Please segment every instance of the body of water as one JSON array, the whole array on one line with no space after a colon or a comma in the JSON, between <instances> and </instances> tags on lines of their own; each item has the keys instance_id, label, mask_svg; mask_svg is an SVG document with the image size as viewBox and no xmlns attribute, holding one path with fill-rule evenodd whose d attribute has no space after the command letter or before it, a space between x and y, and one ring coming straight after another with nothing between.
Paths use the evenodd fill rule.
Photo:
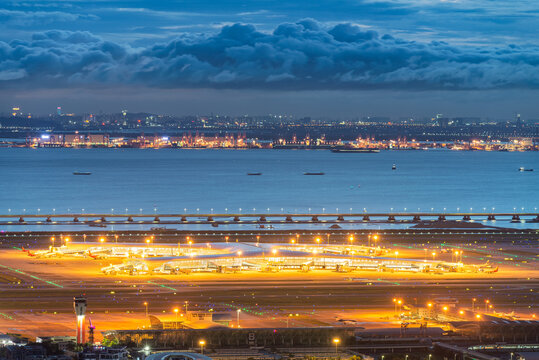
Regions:
<instances>
[{"instance_id":1,"label":"body of water","mask_svg":"<svg viewBox=\"0 0 539 360\"><path fill-rule=\"evenodd\" d=\"M453 211L459 210L490 211L534 211L539 205L539 154L535 152L464 152L439 150L417 151L383 151L377 154L353 154L334 153L324 150L263 150L91 149L46 149L0 148L0 213L61 213L68 212L161 213L230 212L275 212L345 212L366 210L370 212L407 211ZM92 176L73 176L73 171L89 171ZM324 172L325 176L304 176L303 172ZM518 172L520 166L536 169L532 172ZM263 176L247 176L247 172L261 172ZM398 170L391 170L394 163Z\"/></svg>"}]
</instances>

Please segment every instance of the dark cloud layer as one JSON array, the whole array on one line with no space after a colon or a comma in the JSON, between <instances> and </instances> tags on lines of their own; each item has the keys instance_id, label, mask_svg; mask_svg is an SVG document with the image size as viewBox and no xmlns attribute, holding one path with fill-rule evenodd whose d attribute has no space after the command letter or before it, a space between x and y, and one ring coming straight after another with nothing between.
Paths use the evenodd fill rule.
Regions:
<instances>
[{"instance_id":1,"label":"dark cloud layer","mask_svg":"<svg viewBox=\"0 0 539 360\"><path fill-rule=\"evenodd\" d=\"M418 90L439 89L454 89L539 88L539 48L514 46L477 48L453 46L444 42L423 43L404 40L362 29L351 24L340 24L328 29L308 19L293 23L280 24L271 34L259 32L251 25L237 24L223 27L218 34L202 37L183 38L145 48L133 48L128 45L106 41L88 32L49 31L35 34L30 41L0 42L0 86L7 87L29 86L40 88L91 85L105 86L124 85L140 85L163 88L293 89L362 89L381 88Z\"/></svg>"}]
</instances>

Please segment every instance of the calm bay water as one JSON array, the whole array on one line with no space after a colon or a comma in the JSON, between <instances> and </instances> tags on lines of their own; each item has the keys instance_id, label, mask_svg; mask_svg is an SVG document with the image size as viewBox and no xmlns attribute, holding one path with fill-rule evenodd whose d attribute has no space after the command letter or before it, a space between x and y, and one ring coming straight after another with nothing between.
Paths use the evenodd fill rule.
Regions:
<instances>
[{"instance_id":1,"label":"calm bay water","mask_svg":"<svg viewBox=\"0 0 539 360\"><path fill-rule=\"evenodd\" d=\"M443 211L467 210L510 211L530 211L539 206L539 154L532 152L519 153L510 152L402 151L386 151L376 154L338 154L327 151L255 150L182 150L170 149L150 150L128 149L36 149L2 148L0 152L0 213L42 213L81 212L109 212L121 213L142 211L146 213L186 212L238 212L269 211L308 212L359 211L404 211L430 210ZM90 171L92 176L73 176L72 171ZM325 172L325 176L304 176L303 172ZM535 168L535 172L518 172L520 166ZM262 172L263 176L247 176L246 172ZM398 166L396 171L391 170L393 162Z\"/></svg>"}]
</instances>

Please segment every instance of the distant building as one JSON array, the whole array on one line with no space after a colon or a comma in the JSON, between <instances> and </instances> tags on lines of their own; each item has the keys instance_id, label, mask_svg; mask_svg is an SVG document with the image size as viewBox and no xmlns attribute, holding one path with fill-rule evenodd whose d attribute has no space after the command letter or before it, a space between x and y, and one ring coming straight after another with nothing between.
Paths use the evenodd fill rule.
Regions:
<instances>
[{"instance_id":1,"label":"distant building","mask_svg":"<svg viewBox=\"0 0 539 360\"><path fill-rule=\"evenodd\" d=\"M362 118L362 121L365 123L388 123L392 120L388 117L382 116L370 116Z\"/></svg>"},{"instance_id":2,"label":"distant building","mask_svg":"<svg viewBox=\"0 0 539 360\"><path fill-rule=\"evenodd\" d=\"M480 123L481 121L482 120L478 117L456 117L452 119L454 125L475 125Z\"/></svg>"},{"instance_id":3,"label":"distant building","mask_svg":"<svg viewBox=\"0 0 539 360\"><path fill-rule=\"evenodd\" d=\"M76 340L76 336L50 336L46 337L36 337L36 343L49 343L57 345L59 350L63 351L68 349L71 345L75 344Z\"/></svg>"},{"instance_id":4,"label":"distant building","mask_svg":"<svg viewBox=\"0 0 539 360\"><path fill-rule=\"evenodd\" d=\"M3 347L14 345L21 346L23 346L27 344L27 339L24 339L13 335L7 334L0 334L0 348Z\"/></svg>"},{"instance_id":5,"label":"distant building","mask_svg":"<svg viewBox=\"0 0 539 360\"><path fill-rule=\"evenodd\" d=\"M79 360L128 360L128 352L125 347L113 347L97 346L86 349L79 354Z\"/></svg>"},{"instance_id":6,"label":"distant building","mask_svg":"<svg viewBox=\"0 0 539 360\"><path fill-rule=\"evenodd\" d=\"M6 360L70 360L72 358L62 353L64 351L51 353L47 349L43 344L29 344L31 345L21 346L11 345L6 347L5 356Z\"/></svg>"},{"instance_id":7,"label":"distant building","mask_svg":"<svg viewBox=\"0 0 539 360\"><path fill-rule=\"evenodd\" d=\"M518 114L516 116L516 123L517 127L521 127L523 124L523 120L522 122L521 116L522 115Z\"/></svg>"},{"instance_id":8,"label":"distant building","mask_svg":"<svg viewBox=\"0 0 539 360\"><path fill-rule=\"evenodd\" d=\"M80 134L77 133L73 134L45 134L37 139L37 146L50 147L68 147L91 146L105 146L109 144L109 136L106 134Z\"/></svg>"},{"instance_id":9,"label":"distant building","mask_svg":"<svg viewBox=\"0 0 539 360\"><path fill-rule=\"evenodd\" d=\"M186 315L182 314L178 320L174 321L162 321L154 315L149 315L150 324L152 329L160 330L165 329L205 328L218 327L228 327L233 318L232 313L228 312L222 313L218 313L211 311L188 311Z\"/></svg>"}]
</instances>

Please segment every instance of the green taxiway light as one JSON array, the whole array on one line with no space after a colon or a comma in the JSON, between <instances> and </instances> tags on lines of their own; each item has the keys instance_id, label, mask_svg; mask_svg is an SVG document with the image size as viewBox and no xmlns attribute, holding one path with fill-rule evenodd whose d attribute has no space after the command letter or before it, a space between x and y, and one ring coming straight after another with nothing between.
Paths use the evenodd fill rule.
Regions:
<instances>
[{"instance_id":1,"label":"green taxiway light","mask_svg":"<svg viewBox=\"0 0 539 360\"><path fill-rule=\"evenodd\" d=\"M6 314L2 313L0 313L0 316L2 316L7 319L12 320L14 319L10 316Z\"/></svg>"},{"instance_id":2,"label":"green taxiway light","mask_svg":"<svg viewBox=\"0 0 539 360\"><path fill-rule=\"evenodd\" d=\"M21 270L16 269L3 265L0 264L0 267L2 267L12 271L23 275L28 276L32 278L46 283L52 285L56 287L63 288L63 286L55 283L56 282L49 281L30 274L26 273Z\"/></svg>"},{"instance_id":3,"label":"green taxiway light","mask_svg":"<svg viewBox=\"0 0 539 360\"><path fill-rule=\"evenodd\" d=\"M400 286L401 285L400 283L391 281L385 280L378 278L377 281L381 282L388 283Z\"/></svg>"},{"instance_id":4,"label":"green taxiway light","mask_svg":"<svg viewBox=\"0 0 539 360\"><path fill-rule=\"evenodd\" d=\"M164 288L174 291L178 291L177 289L172 287L160 284L158 284L152 281L148 281L149 284L151 284Z\"/></svg>"}]
</instances>

